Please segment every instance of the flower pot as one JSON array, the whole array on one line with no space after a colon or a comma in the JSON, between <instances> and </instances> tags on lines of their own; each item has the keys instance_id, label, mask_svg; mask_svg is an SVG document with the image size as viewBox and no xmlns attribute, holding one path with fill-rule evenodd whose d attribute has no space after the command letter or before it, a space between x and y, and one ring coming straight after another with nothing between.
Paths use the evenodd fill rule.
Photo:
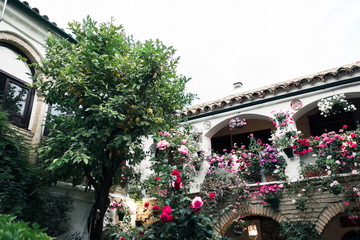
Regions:
<instances>
[{"instance_id":1,"label":"flower pot","mask_svg":"<svg viewBox=\"0 0 360 240\"><path fill-rule=\"evenodd\" d=\"M265 174L265 178L267 182L271 182L278 181L280 180L276 177L270 174Z\"/></svg>"},{"instance_id":2,"label":"flower pot","mask_svg":"<svg viewBox=\"0 0 360 240\"><path fill-rule=\"evenodd\" d=\"M305 177L308 178L322 176L326 176L327 174L325 170L320 171L316 171L306 170L305 173Z\"/></svg>"},{"instance_id":3,"label":"flower pot","mask_svg":"<svg viewBox=\"0 0 360 240\"><path fill-rule=\"evenodd\" d=\"M142 225L142 221L140 220L136 220L135 223L136 227L141 227Z\"/></svg>"},{"instance_id":4,"label":"flower pot","mask_svg":"<svg viewBox=\"0 0 360 240\"><path fill-rule=\"evenodd\" d=\"M283 149L284 152L288 158L290 158L294 157L294 153L292 147L288 147L288 148Z\"/></svg>"},{"instance_id":5,"label":"flower pot","mask_svg":"<svg viewBox=\"0 0 360 240\"><path fill-rule=\"evenodd\" d=\"M272 199L268 199L267 201L274 210L279 210L279 208L280 200L277 198L270 198Z\"/></svg>"},{"instance_id":6,"label":"flower pot","mask_svg":"<svg viewBox=\"0 0 360 240\"><path fill-rule=\"evenodd\" d=\"M122 212L117 212L117 214L119 221L123 221L124 217L124 213Z\"/></svg>"}]
</instances>

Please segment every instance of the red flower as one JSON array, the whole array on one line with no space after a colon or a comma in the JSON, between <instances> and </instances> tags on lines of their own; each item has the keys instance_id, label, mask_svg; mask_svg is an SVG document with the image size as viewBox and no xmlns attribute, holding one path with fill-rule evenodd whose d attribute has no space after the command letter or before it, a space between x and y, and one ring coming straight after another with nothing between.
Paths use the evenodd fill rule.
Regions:
<instances>
[{"instance_id":1,"label":"red flower","mask_svg":"<svg viewBox=\"0 0 360 240\"><path fill-rule=\"evenodd\" d=\"M168 214L167 214L163 212L162 214L161 212L160 220L165 223L166 222L168 222Z\"/></svg>"},{"instance_id":2,"label":"red flower","mask_svg":"<svg viewBox=\"0 0 360 240\"><path fill-rule=\"evenodd\" d=\"M171 215L172 210L170 206L165 206L162 211L160 218L161 221L165 223L165 222L169 222L173 221L173 215Z\"/></svg>"},{"instance_id":3,"label":"red flower","mask_svg":"<svg viewBox=\"0 0 360 240\"><path fill-rule=\"evenodd\" d=\"M180 175L179 171L175 169L175 170L172 171L171 175L180 176Z\"/></svg>"},{"instance_id":4,"label":"red flower","mask_svg":"<svg viewBox=\"0 0 360 240\"><path fill-rule=\"evenodd\" d=\"M118 240L124 240L124 237L122 237Z\"/></svg>"},{"instance_id":5,"label":"red flower","mask_svg":"<svg viewBox=\"0 0 360 240\"><path fill-rule=\"evenodd\" d=\"M161 180L161 178L159 177L155 177L154 180Z\"/></svg>"},{"instance_id":6,"label":"red flower","mask_svg":"<svg viewBox=\"0 0 360 240\"><path fill-rule=\"evenodd\" d=\"M139 234L139 236L142 236L144 232L142 231L140 231Z\"/></svg>"},{"instance_id":7,"label":"red flower","mask_svg":"<svg viewBox=\"0 0 360 240\"><path fill-rule=\"evenodd\" d=\"M173 182L173 187L178 190L182 187L181 181L181 177L179 171L177 170L173 170L171 174L172 176L176 176L176 179L174 183Z\"/></svg>"},{"instance_id":8,"label":"red flower","mask_svg":"<svg viewBox=\"0 0 360 240\"><path fill-rule=\"evenodd\" d=\"M153 214L155 215L159 214L159 211L157 211L161 209L160 208L158 205L154 205L152 209L153 210Z\"/></svg>"},{"instance_id":9,"label":"red flower","mask_svg":"<svg viewBox=\"0 0 360 240\"><path fill-rule=\"evenodd\" d=\"M146 202L144 205L145 208L148 208L149 206L149 202Z\"/></svg>"},{"instance_id":10,"label":"red flower","mask_svg":"<svg viewBox=\"0 0 360 240\"><path fill-rule=\"evenodd\" d=\"M211 192L209 195L210 199L208 200L211 201L215 196L215 192Z\"/></svg>"},{"instance_id":11,"label":"red flower","mask_svg":"<svg viewBox=\"0 0 360 240\"><path fill-rule=\"evenodd\" d=\"M165 206L162 211L162 212L167 214L171 214L172 210L170 206Z\"/></svg>"}]
</instances>

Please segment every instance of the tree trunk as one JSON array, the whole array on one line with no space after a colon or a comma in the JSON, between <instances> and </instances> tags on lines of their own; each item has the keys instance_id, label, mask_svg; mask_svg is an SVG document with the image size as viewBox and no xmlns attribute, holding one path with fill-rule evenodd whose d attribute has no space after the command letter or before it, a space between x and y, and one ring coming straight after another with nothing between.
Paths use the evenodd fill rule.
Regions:
<instances>
[{"instance_id":1,"label":"tree trunk","mask_svg":"<svg viewBox=\"0 0 360 240\"><path fill-rule=\"evenodd\" d=\"M92 211L91 212L91 217L92 221L90 223L90 240L100 240L102 235L104 220L105 215L107 210L110 203L109 196L108 198L110 186L104 186L103 188L99 189L101 191L96 192L96 196Z\"/></svg>"},{"instance_id":2,"label":"tree trunk","mask_svg":"<svg viewBox=\"0 0 360 240\"><path fill-rule=\"evenodd\" d=\"M119 165L118 160L116 154L116 149L109 150L109 159L112 164L110 168L108 168L105 166L102 167L102 173L103 179L96 184L96 182L91 183L96 185L96 187L94 186L96 196L95 197L95 202L92 209L90 216L91 221L90 222L89 233L90 231L90 240L100 240L102 236L103 227L105 215L108 208L110 204L109 193L113 182L112 182L115 172Z\"/></svg>"}]
</instances>

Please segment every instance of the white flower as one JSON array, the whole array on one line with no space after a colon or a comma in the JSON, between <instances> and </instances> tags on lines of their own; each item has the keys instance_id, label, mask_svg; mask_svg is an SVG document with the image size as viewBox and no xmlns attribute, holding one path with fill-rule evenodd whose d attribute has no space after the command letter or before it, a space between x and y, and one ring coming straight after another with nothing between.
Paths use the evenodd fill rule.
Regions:
<instances>
[{"instance_id":1,"label":"white flower","mask_svg":"<svg viewBox=\"0 0 360 240\"><path fill-rule=\"evenodd\" d=\"M296 200L294 198L292 201L292 204L295 204L296 202Z\"/></svg>"},{"instance_id":2,"label":"white flower","mask_svg":"<svg viewBox=\"0 0 360 240\"><path fill-rule=\"evenodd\" d=\"M354 175L359 173L356 171L358 170L352 170L352 174L354 174Z\"/></svg>"}]
</instances>

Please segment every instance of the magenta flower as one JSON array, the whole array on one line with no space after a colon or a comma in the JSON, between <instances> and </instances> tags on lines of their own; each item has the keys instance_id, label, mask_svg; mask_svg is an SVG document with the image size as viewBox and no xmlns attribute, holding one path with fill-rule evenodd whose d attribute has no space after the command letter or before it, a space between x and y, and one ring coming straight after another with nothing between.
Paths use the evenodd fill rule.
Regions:
<instances>
[{"instance_id":1,"label":"magenta flower","mask_svg":"<svg viewBox=\"0 0 360 240\"><path fill-rule=\"evenodd\" d=\"M192 202L192 207L196 210L201 208L203 204L203 202L201 198L202 197L198 197L198 196L194 198Z\"/></svg>"}]
</instances>

